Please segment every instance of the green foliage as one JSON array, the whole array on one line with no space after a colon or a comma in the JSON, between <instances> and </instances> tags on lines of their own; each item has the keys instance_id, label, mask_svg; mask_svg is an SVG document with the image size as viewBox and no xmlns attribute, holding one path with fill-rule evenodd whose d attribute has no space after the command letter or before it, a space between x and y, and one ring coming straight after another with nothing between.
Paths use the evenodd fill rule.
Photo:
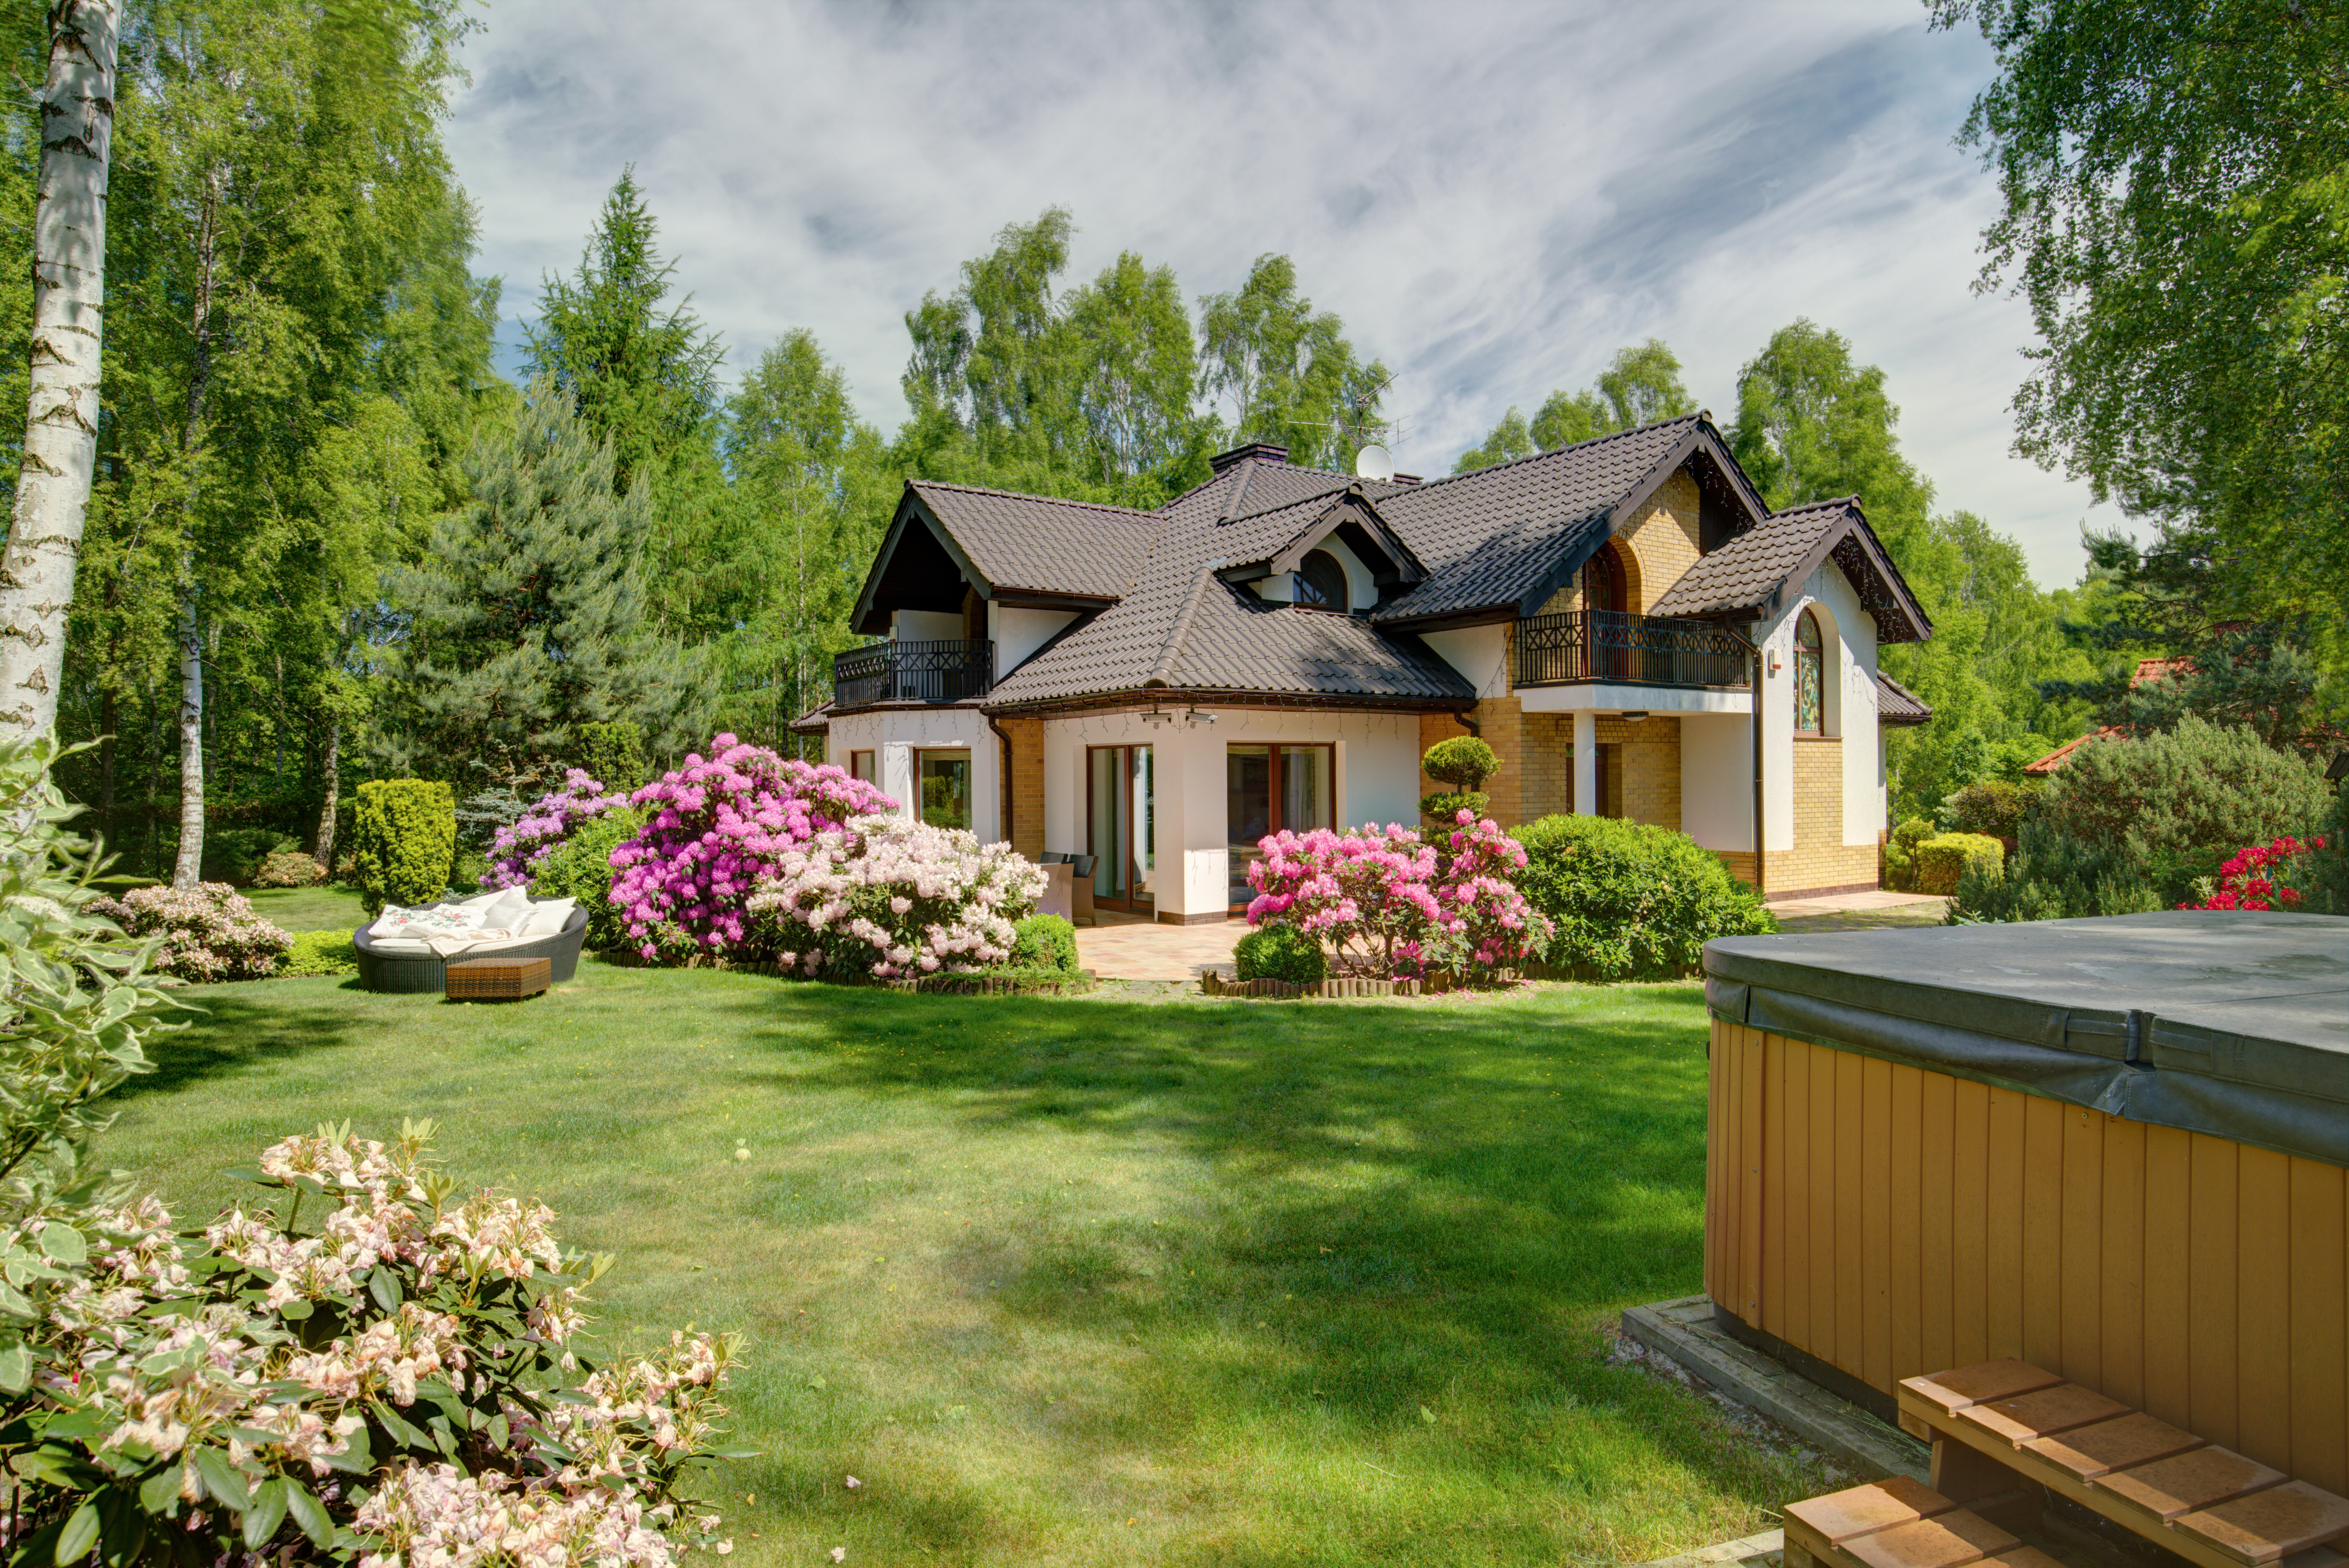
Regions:
<instances>
[{"instance_id":1,"label":"green foliage","mask_svg":"<svg viewBox=\"0 0 2349 1568\"><path fill-rule=\"evenodd\" d=\"M576 728L575 765L602 785L607 792L626 794L643 785L647 776L642 726L625 721L584 723Z\"/></svg>"},{"instance_id":2,"label":"green foliage","mask_svg":"<svg viewBox=\"0 0 2349 1568\"><path fill-rule=\"evenodd\" d=\"M1959 879L1948 916L1951 923L2023 921L2146 913L2183 903L2186 884L2181 882L2178 898L2165 898L2143 862L2132 860L2123 845L2088 843L2055 831L2028 816L2023 823L2017 854L1997 873L1985 863L1969 864Z\"/></svg>"},{"instance_id":3,"label":"green foliage","mask_svg":"<svg viewBox=\"0 0 2349 1568\"><path fill-rule=\"evenodd\" d=\"M1080 970L1080 962L1073 924L1062 916L1035 913L1014 923L1015 936L1009 963L1013 967L1070 973Z\"/></svg>"},{"instance_id":4,"label":"green foliage","mask_svg":"<svg viewBox=\"0 0 2349 1568\"><path fill-rule=\"evenodd\" d=\"M2042 344L2014 403L2021 450L2081 478L2131 514L2199 518L2259 583L2259 597L2287 614L2313 612L2338 660L2349 590L2349 504L2338 478L2349 458L2349 430L2337 417L2349 394L2349 323L2338 307L2349 275L2349 191L2340 150L2349 137L2349 99L2340 89L2339 63L2349 51L2349 17L2339 7L2249 0L2155 5L2130 0L1934 0L1937 26L1977 21L1996 54L1999 74L1976 99L1962 133L1998 171L2004 209L1984 232L1985 284L2013 284L2029 300Z\"/></svg>"},{"instance_id":5,"label":"green foliage","mask_svg":"<svg viewBox=\"0 0 2349 1568\"><path fill-rule=\"evenodd\" d=\"M284 850L268 854L253 879L255 885L263 887L307 887L323 880L324 871L314 857L298 850Z\"/></svg>"},{"instance_id":6,"label":"green foliage","mask_svg":"<svg viewBox=\"0 0 2349 1568\"><path fill-rule=\"evenodd\" d=\"M641 572L652 507L643 481L623 497L614 492L612 455L548 380L533 381L513 428L479 441L464 461L472 500L435 525L427 562L398 573L396 585L415 614L401 659L403 719L413 758L450 776L470 760L483 760L506 777L571 751L575 726L590 722L634 721L655 748L671 752L702 733L697 660L647 630Z\"/></svg>"},{"instance_id":7,"label":"green foliage","mask_svg":"<svg viewBox=\"0 0 2349 1568\"><path fill-rule=\"evenodd\" d=\"M452 788L445 782L406 779L366 782L359 787L349 834L356 875L368 913L378 913L388 903L410 907L443 898L450 887L455 851L456 827Z\"/></svg>"},{"instance_id":8,"label":"green foliage","mask_svg":"<svg viewBox=\"0 0 2349 1568\"><path fill-rule=\"evenodd\" d=\"M1515 406L1480 445L1463 454L1454 466L1456 473L1578 443L1599 436L1696 411L1697 404L1682 381L1679 359L1661 340L1651 338L1642 345L1620 348L1592 390L1551 392L1530 424Z\"/></svg>"},{"instance_id":9,"label":"green foliage","mask_svg":"<svg viewBox=\"0 0 2349 1568\"><path fill-rule=\"evenodd\" d=\"M2003 846L1997 838L1972 832L1950 832L1923 841L1915 851L1916 884L1920 892L1944 894L1955 892L1961 875L1971 870L1979 870L1984 876L1997 878L2003 861Z\"/></svg>"},{"instance_id":10,"label":"green foliage","mask_svg":"<svg viewBox=\"0 0 2349 1568\"><path fill-rule=\"evenodd\" d=\"M585 945L595 950L616 948L626 943L626 917L608 897L615 872L609 860L613 851L636 833L648 813L633 808L620 808L581 821L569 837L540 863L530 887L533 893L543 898L574 897L588 917Z\"/></svg>"},{"instance_id":11,"label":"green foliage","mask_svg":"<svg viewBox=\"0 0 2349 1568\"><path fill-rule=\"evenodd\" d=\"M1457 814L1464 810L1480 818L1488 814L1490 796L1483 791L1444 791L1424 796L1419 800L1422 816L1431 823L1439 823L1448 828L1457 826Z\"/></svg>"},{"instance_id":12,"label":"green foliage","mask_svg":"<svg viewBox=\"0 0 2349 1568\"><path fill-rule=\"evenodd\" d=\"M1912 852L1918 845L1937 834L1938 829L1930 820L1920 817L1912 817L1902 820L1891 834L1891 842Z\"/></svg>"},{"instance_id":13,"label":"green foliage","mask_svg":"<svg viewBox=\"0 0 2349 1568\"><path fill-rule=\"evenodd\" d=\"M103 866L98 848L66 827L80 811L64 802L49 777L61 750L51 738L0 740L0 1216L14 1222L52 1204L86 1201L80 1164L86 1140L112 1121L95 1104L133 1075L152 1070L143 1043L160 1027L160 1015L175 1005L149 975L158 943L125 941L116 927L88 908L98 895L90 884ZM0 1386L23 1387L21 1342L16 1326L0 1326Z\"/></svg>"},{"instance_id":14,"label":"green foliage","mask_svg":"<svg viewBox=\"0 0 2349 1568\"><path fill-rule=\"evenodd\" d=\"M281 961L277 973L283 977L316 977L350 975L357 973L357 952L352 934L347 930L330 929L293 934L293 945Z\"/></svg>"},{"instance_id":15,"label":"green foliage","mask_svg":"<svg viewBox=\"0 0 2349 1568\"><path fill-rule=\"evenodd\" d=\"M1327 978L1328 958L1318 939L1288 924L1273 924L1257 928L1240 938L1234 949L1237 980L1271 979L1300 985L1317 985Z\"/></svg>"},{"instance_id":16,"label":"green foliage","mask_svg":"<svg viewBox=\"0 0 2349 1568\"><path fill-rule=\"evenodd\" d=\"M1390 426L1380 411L1381 393L1392 376L1381 362L1362 363L1335 313L1318 312L1299 289L1294 264L1285 254L1259 254L1237 292L1203 296L1200 302L1201 388L1212 397L1231 400L1230 438L1236 441L1269 441L1288 448L1291 461L1306 466L1348 470L1359 448L1383 438Z\"/></svg>"},{"instance_id":17,"label":"green foliage","mask_svg":"<svg viewBox=\"0 0 2349 1568\"><path fill-rule=\"evenodd\" d=\"M251 883L258 878L264 865L282 851L298 850L298 840L272 827L213 829L206 833L202 857L203 879L240 884Z\"/></svg>"},{"instance_id":18,"label":"green foliage","mask_svg":"<svg viewBox=\"0 0 2349 1568\"><path fill-rule=\"evenodd\" d=\"M2023 819L2039 790L2037 786L2014 783L2000 779L1980 779L1951 795L1945 803L1952 829L1961 834L1984 834L1996 838L2016 837Z\"/></svg>"},{"instance_id":19,"label":"green foliage","mask_svg":"<svg viewBox=\"0 0 2349 1568\"><path fill-rule=\"evenodd\" d=\"M1689 974L1700 965L1704 943L1718 936L1771 933L1777 927L1757 894L1733 879L1720 861L1683 833L1615 819L1553 814L1517 830L1514 835L1527 851L1528 863L1520 880L1521 891L1558 929L1545 957L1553 965L1587 970L1604 979Z\"/></svg>"},{"instance_id":20,"label":"green foliage","mask_svg":"<svg viewBox=\"0 0 2349 1568\"><path fill-rule=\"evenodd\" d=\"M1466 791L1477 791L1501 768L1501 760L1490 744L1476 736L1461 736L1444 740L1428 748L1423 757L1422 770L1428 778Z\"/></svg>"}]
</instances>

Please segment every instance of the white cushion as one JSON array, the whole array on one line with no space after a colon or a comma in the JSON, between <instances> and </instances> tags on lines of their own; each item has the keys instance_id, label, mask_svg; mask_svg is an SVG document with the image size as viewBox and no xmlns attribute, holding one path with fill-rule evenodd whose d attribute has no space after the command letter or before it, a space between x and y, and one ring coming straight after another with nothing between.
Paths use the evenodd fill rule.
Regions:
<instances>
[{"instance_id":1,"label":"white cushion","mask_svg":"<svg viewBox=\"0 0 2349 1568\"><path fill-rule=\"evenodd\" d=\"M509 889L495 889L455 903L454 907L467 909L488 909L512 890Z\"/></svg>"},{"instance_id":2,"label":"white cushion","mask_svg":"<svg viewBox=\"0 0 2349 1568\"><path fill-rule=\"evenodd\" d=\"M433 951L428 944L419 939L399 936L376 937L371 934L370 943L371 949L379 954L400 956L429 956Z\"/></svg>"},{"instance_id":3,"label":"white cushion","mask_svg":"<svg viewBox=\"0 0 2349 1568\"><path fill-rule=\"evenodd\" d=\"M567 923L577 901L574 896L533 903L520 929L525 934L534 938L559 934Z\"/></svg>"},{"instance_id":4,"label":"white cushion","mask_svg":"<svg viewBox=\"0 0 2349 1568\"><path fill-rule=\"evenodd\" d=\"M487 910L482 923L484 928L519 931L527 918L532 905L526 890L521 886L506 890Z\"/></svg>"}]
</instances>

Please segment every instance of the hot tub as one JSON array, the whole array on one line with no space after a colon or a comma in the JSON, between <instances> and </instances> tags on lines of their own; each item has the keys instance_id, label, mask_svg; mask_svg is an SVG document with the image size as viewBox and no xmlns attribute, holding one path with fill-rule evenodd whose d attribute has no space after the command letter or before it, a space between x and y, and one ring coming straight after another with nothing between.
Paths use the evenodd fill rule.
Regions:
<instances>
[{"instance_id":1,"label":"hot tub","mask_svg":"<svg viewBox=\"0 0 2349 1568\"><path fill-rule=\"evenodd\" d=\"M1711 1046L1705 1286L1723 1328L1885 1413L1899 1378L1989 1358L2018 1357L2331 1491L2349 1490L2349 918L2234 912L2170 912L2097 919L1717 940L1705 952Z\"/></svg>"}]
</instances>

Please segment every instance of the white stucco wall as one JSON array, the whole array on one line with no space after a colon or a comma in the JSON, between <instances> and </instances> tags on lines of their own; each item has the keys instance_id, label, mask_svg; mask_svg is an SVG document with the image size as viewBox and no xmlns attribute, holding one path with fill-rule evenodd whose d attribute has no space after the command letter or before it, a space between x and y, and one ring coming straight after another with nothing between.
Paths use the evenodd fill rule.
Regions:
<instances>
[{"instance_id":1,"label":"white stucco wall","mask_svg":"<svg viewBox=\"0 0 2349 1568\"><path fill-rule=\"evenodd\" d=\"M846 769L854 750L874 750L878 787L899 802L899 814L910 820L917 814L918 798L915 779L915 752L919 748L966 748L971 752L971 830L983 843L1001 840L1001 744L980 713L973 708L941 707L919 709L886 709L833 717L826 740L826 756Z\"/></svg>"},{"instance_id":2,"label":"white stucco wall","mask_svg":"<svg viewBox=\"0 0 2349 1568\"><path fill-rule=\"evenodd\" d=\"M994 677L999 680L1028 660L1054 635L1077 619L1076 614L1004 605L990 602L988 606L988 634L995 644Z\"/></svg>"},{"instance_id":3,"label":"white stucco wall","mask_svg":"<svg viewBox=\"0 0 2349 1568\"><path fill-rule=\"evenodd\" d=\"M903 641L935 641L961 639L964 634L964 622L960 614L901 610L894 613L892 618L893 636Z\"/></svg>"},{"instance_id":4,"label":"white stucco wall","mask_svg":"<svg viewBox=\"0 0 2349 1568\"><path fill-rule=\"evenodd\" d=\"M1422 641L1474 686L1479 698L1508 696L1507 624L1494 624L1422 634Z\"/></svg>"},{"instance_id":5,"label":"white stucco wall","mask_svg":"<svg viewBox=\"0 0 2349 1568\"><path fill-rule=\"evenodd\" d=\"M1752 750L1748 718L1744 714L1692 713L1681 715L1681 826L1698 844L1718 851L1751 851L1753 835Z\"/></svg>"},{"instance_id":6,"label":"white stucco wall","mask_svg":"<svg viewBox=\"0 0 2349 1568\"><path fill-rule=\"evenodd\" d=\"M1764 651L1764 677L1758 696L1763 710L1767 848L1775 851L1793 848L1794 654L1796 620L1806 608L1818 608L1824 648L1829 664L1822 685L1826 733L1842 738L1844 843L1873 844L1887 814L1886 790L1877 719L1875 624L1840 570L1831 561L1822 565L1775 622L1750 629Z\"/></svg>"},{"instance_id":7,"label":"white stucco wall","mask_svg":"<svg viewBox=\"0 0 2349 1568\"><path fill-rule=\"evenodd\" d=\"M1350 548L1333 535L1320 541L1312 548L1329 552L1343 567L1348 579L1350 606L1357 611L1375 607L1378 592L1372 573ZM1294 573L1278 573L1257 581L1254 585L1260 597L1275 603L1293 603L1295 598Z\"/></svg>"}]
</instances>

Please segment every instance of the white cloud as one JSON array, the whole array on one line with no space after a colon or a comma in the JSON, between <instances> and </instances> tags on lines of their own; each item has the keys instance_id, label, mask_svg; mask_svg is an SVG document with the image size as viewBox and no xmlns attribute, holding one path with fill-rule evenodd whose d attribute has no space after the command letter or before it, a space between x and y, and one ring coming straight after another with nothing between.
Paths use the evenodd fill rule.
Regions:
<instances>
[{"instance_id":1,"label":"white cloud","mask_svg":"<svg viewBox=\"0 0 2349 1568\"><path fill-rule=\"evenodd\" d=\"M1406 469L1440 473L1506 408L1589 380L1619 345L1656 335L1681 354L1692 389L1727 421L1739 365L1797 315L1837 327L1889 376L1906 447L1940 492L2023 539L2043 582L2073 580L2086 490L2012 457L2008 411L2030 323L2016 303L1972 295L1976 235L1996 203L1989 177L1950 140L1990 62L1978 37L1925 33L1920 11L1902 5L812 5L502 0L466 50L475 86L460 98L450 138L460 176L481 207L484 269L506 276L508 315L527 317L542 272L571 268L604 192L633 160L698 310L723 334L737 371L785 329L806 325L847 367L864 413L887 429L902 416L903 314L1008 222L1066 204L1079 223L1071 277L1087 277L1124 248L1175 268L1190 295L1235 287L1258 253L1286 251L1318 304L1340 312L1359 347L1400 371L1390 403L1408 428L1397 453Z\"/></svg>"}]
</instances>

